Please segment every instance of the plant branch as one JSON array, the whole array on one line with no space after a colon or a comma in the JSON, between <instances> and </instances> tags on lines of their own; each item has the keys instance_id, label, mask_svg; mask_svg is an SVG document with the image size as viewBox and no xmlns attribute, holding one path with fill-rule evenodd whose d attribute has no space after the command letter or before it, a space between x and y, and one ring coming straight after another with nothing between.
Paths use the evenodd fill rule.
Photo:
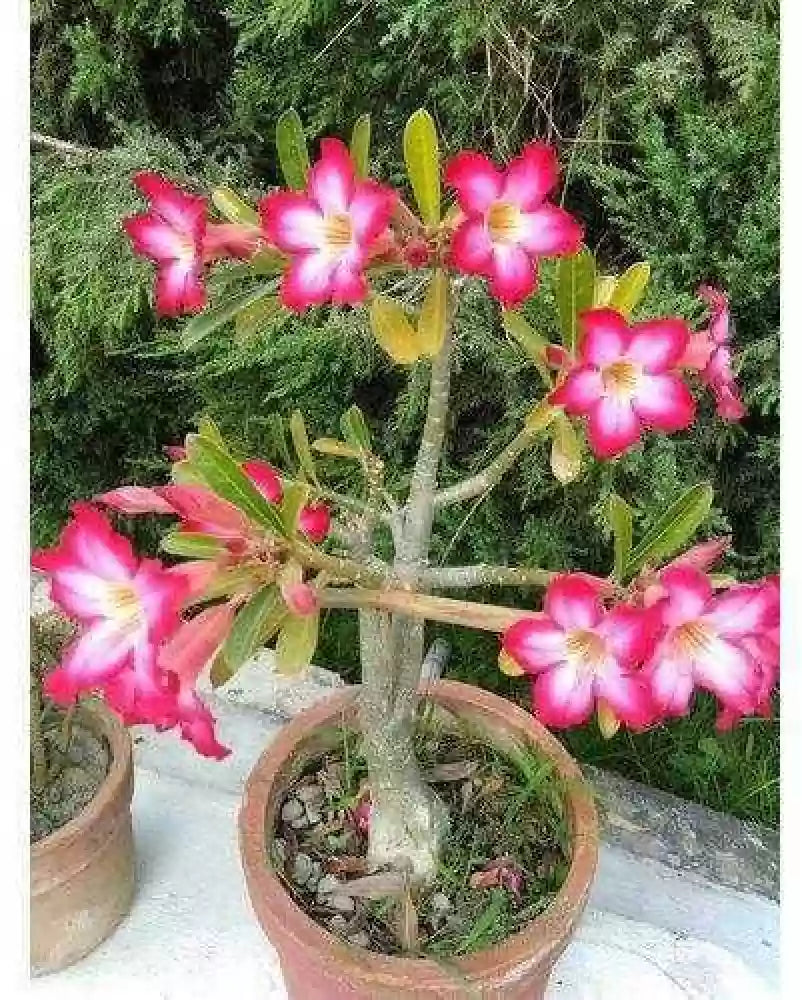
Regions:
<instances>
[{"instance_id":1,"label":"plant branch","mask_svg":"<svg viewBox=\"0 0 802 1000\"><path fill-rule=\"evenodd\" d=\"M349 580L358 584L387 584L395 581L395 575L387 564L375 557L369 557L362 561L330 554L311 546L295 545L294 554L305 568L325 571L337 580Z\"/></svg>"},{"instance_id":2,"label":"plant branch","mask_svg":"<svg viewBox=\"0 0 802 1000\"><path fill-rule=\"evenodd\" d=\"M550 571L535 567L511 567L476 564L477 565L430 568L422 573L422 582L424 589L442 589L490 585L501 586L532 586L543 587L547 586L554 574Z\"/></svg>"},{"instance_id":3,"label":"plant branch","mask_svg":"<svg viewBox=\"0 0 802 1000\"><path fill-rule=\"evenodd\" d=\"M103 151L97 149L81 146L35 131L30 134L30 144L39 148L48 149L66 155L75 155L85 157L91 157L99 154Z\"/></svg>"},{"instance_id":4,"label":"plant branch","mask_svg":"<svg viewBox=\"0 0 802 1000\"><path fill-rule=\"evenodd\" d=\"M520 455L530 447L538 435L540 430L525 426L494 460L481 472L456 484L436 492L434 496L434 506L438 509L479 496L495 487L516 462Z\"/></svg>"}]
</instances>

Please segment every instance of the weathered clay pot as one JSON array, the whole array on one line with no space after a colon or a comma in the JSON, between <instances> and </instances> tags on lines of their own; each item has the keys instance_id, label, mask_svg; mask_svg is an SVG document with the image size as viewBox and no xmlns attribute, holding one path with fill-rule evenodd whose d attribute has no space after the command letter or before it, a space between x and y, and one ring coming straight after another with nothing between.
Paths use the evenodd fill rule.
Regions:
<instances>
[{"instance_id":1,"label":"weathered clay pot","mask_svg":"<svg viewBox=\"0 0 802 1000\"><path fill-rule=\"evenodd\" d=\"M543 997L552 967L568 944L583 911L596 869L598 849L597 813L576 764L555 738L523 711L502 698L458 682L443 681L431 686L430 697L486 735L489 741L502 748L511 741L532 743L554 762L559 773L566 777L566 799L572 834L573 852L569 874L553 904L527 927L498 946L449 963L449 969L434 962L385 956L347 945L320 927L292 901L271 867L270 849L277 810L289 785L308 760L332 742L332 728L354 720L356 689L350 689L314 706L289 723L260 758L248 779L239 818L241 855L251 902L264 932L278 952L290 1000L495 1000L538 1000Z\"/></svg>"},{"instance_id":2,"label":"weathered clay pot","mask_svg":"<svg viewBox=\"0 0 802 1000\"><path fill-rule=\"evenodd\" d=\"M97 794L81 813L56 831L31 846L30 962L32 974L38 975L59 970L73 963L88 953L105 939L130 909L134 890L134 858L130 807L133 789L131 737L119 720L101 704L81 705L77 719L106 740L110 749L111 761L109 773Z\"/></svg>"}]
</instances>

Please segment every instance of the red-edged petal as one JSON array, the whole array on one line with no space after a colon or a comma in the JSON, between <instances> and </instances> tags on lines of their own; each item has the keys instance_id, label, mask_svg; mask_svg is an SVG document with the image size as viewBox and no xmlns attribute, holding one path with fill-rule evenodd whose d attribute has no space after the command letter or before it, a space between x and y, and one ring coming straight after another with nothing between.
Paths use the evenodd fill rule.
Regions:
<instances>
[{"instance_id":1,"label":"red-edged petal","mask_svg":"<svg viewBox=\"0 0 802 1000\"><path fill-rule=\"evenodd\" d=\"M532 696L533 710L538 719L546 725L555 728L565 728L583 723L590 717L594 707L593 678L590 673L581 673L573 666L568 664L552 668L538 675L532 686Z\"/></svg>"},{"instance_id":2,"label":"red-edged petal","mask_svg":"<svg viewBox=\"0 0 802 1000\"><path fill-rule=\"evenodd\" d=\"M588 414L587 437L592 451L599 459L611 458L623 453L639 441L641 424L630 400L625 397L609 396L601 399L592 406Z\"/></svg>"},{"instance_id":3,"label":"red-edged petal","mask_svg":"<svg viewBox=\"0 0 802 1000\"><path fill-rule=\"evenodd\" d=\"M651 652L659 623L655 614L649 609L637 608L623 603L615 607L604 616L597 629L598 633L604 637L608 649L612 651L617 661L624 666L631 667L644 661Z\"/></svg>"},{"instance_id":4,"label":"red-edged petal","mask_svg":"<svg viewBox=\"0 0 802 1000\"><path fill-rule=\"evenodd\" d=\"M650 686L651 694L656 709L661 713L673 716L682 716L688 713L694 689L693 667L690 661L679 653L670 642L662 642L643 673Z\"/></svg>"},{"instance_id":5,"label":"red-edged petal","mask_svg":"<svg viewBox=\"0 0 802 1000\"><path fill-rule=\"evenodd\" d=\"M643 374L638 377L632 400L632 406L642 422L653 428L666 432L671 432L687 428L692 423L695 416L695 402L689 389L676 374Z\"/></svg>"},{"instance_id":6,"label":"red-edged petal","mask_svg":"<svg viewBox=\"0 0 802 1000\"><path fill-rule=\"evenodd\" d=\"M547 589L544 601L544 612L565 631L593 629L600 620L602 611L599 596L601 590L582 574L562 574L553 578Z\"/></svg>"},{"instance_id":7,"label":"red-edged petal","mask_svg":"<svg viewBox=\"0 0 802 1000\"><path fill-rule=\"evenodd\" d=\"M188 580L167 571L159 561L154 559L143 559L132 582L146 620L148 637L152 643L159 643L178 627L180 620L179 614L181 606L188 595Z\"/></svg>"},{"instance_id":8,"label":"red-edged petal","mask_svg":"<svg viewBox=\"0 0 802 1000\"><path fill-rule=\"evenodd\" d=\"M604 669L597 673L594 685L596 694L606 702L619 720L632 729L641 730L655 722L656 711L649 686L642 675L625 671L611 658L605 665Z\"/></svg>"},{"instance_id":9,"label":"red-edged petal","mask_svg":"<svg viewBox=\"0 0 802 1000\"><path fill-rule=\"evenodd\" d=\"M648 373L660 373L678 365L689 343L690 330L686 322L678 318L664 318L637 323L630 329L631 336L627 353L630 358L640 364Z\"/></svg>"},{"instance_id":10,"label":"red-edged petal","mask_svg":"<svg viewBox=\"0 0 802 1000\"><path fill-rule=\"evenodd\" d=\"M577 415L587 413L596 402L602 397L604 390L603 380L600 371L595 366L580 366L569 371L564 379L550 395L550 402L556 406L563 406L569 414Z\"/></svg>"},{"instance_id":11,"label":"red-edged petal","mask_svg":"<svg viewBox=\"0 0 802 1000\"><path fill-rule=\"evenodd\" d=\"M182 624L174 634L159 650L158 664L161 669L171 671L177 675L181 683L193 684L204 667L213 656L228 634L234 619L235 611L231 604L225 603L208 608Z\"/></svg>"},{"instance_id":12,"label":"red-edged petal","mask_svg":"<svg viewBox=\"0 0 802 1000\"><path fill-rule=\"evenodd\" d=\"M322 542L328 535L331 524L331 515L328 507L324 503L306 504L300 511L298 517L298 529L311 541L316 544Z\"/></svg>"},{"instance_id":13,"label":"red-edged petal","mask_svg":"<svg viewBox=\"0 0 802 1000\"><path fill-rule=\"evenodd\" d=\"M667 595L665 603L660 605L660 613L665 627L678 626L697 619L702 615L713 594L712 586L707 576L692 566L681 565L668 567L660 574L660 581Z\"/></svg>"},{"instance_id":14,"label":"red-edged petal","mask_svg":"<svg viewBox=\"0 0 802 1000\"><path fill-rule=\"evenodd\" d=\"M215 721L210 711L194 690L182 688L177 701L179 713L179 725L182 738L190 743L199 754L220 761L230 755L231 751L217 740L215 733Z\"/></svg>"},{"instance_id":15,"label":"red-edged petal","mask_svg":"<svg viewBox=\"0 0 802 1000\"><path fill-rule=\"evenodd\" d=\"M450 256L453 266L458 270L467 274L484 274L488 273L493 258L493 246L483 220L467 219L461 223L453 235L450 248Z\"/></svg>"},{"instance_id":16,"label":"red-edged petal","mask_svg":"<svg viewBox=\"0 0 802 1000\"><path fill-rule=\"evenodd\" d=\"M174 514L175 510L156 488L131 485L121 487L99 495L95 499L106 506L125 514L132 515L147 513Z\"/></svg>"},{"instance_id":17,"label":"red-edged petal","mask_svg":"<svg viewBox=\"0 0 802 1000\"><path fill-rule=\"evenodd\" d=\"M224 540L241 538L249 535L250 529L246 516L234 505L218 497L209 490L203 487L183 485L168 485L159 489L162 494L173 507L181 519L196 530L213 535Z\"/></svg>"},{"instance_id":18,"label":"red-edged petal","mask_svg":"<svg viewBox=\"0 0 802 1000\"><path fill-rule=\"evenodd\" d=\"M709 330L705 330L690 334L685 352L678 363L678 367L701 372L707 368L716 347Z\"/></svg>"},{"instance_id":19,"label":"red-edged petal","mask_svg":"<svg viewBox=\"0 0 802 1000\"><path fill-rule=\"evenodd\" d=\"M704 616L705 621L711 625L719 633L725 636L738 638L759 632L765 628L772 602L772 593L760 585L746 584L733 587L714 597Z\"/></svg>"},{"instance_id":20,"label":"red-edged petal","mask_svg":"<svg viewBox=\"0 0 802 1000\"><path fill-rule=\"evenodd\" d=\"M347 263L341 261L334 270L331 277L331 302L338 305L355 305L365 300L368 292L367 279L362 271L351 266Z\"/></svg>"},{"instance_id":21,"label":"red-edged petal","mask_svg":"<svg viewBox=\"0 0 802 1000\"><path fill-rule=\"evenodd\" d=\"M162 262L187 257L193 258L201 254L190 236L175 229L163 220L151 213L146 213L133 216L123 220L123 227L130 239L136 253L156 262Z\"/></svg>"},{"instance_id":22,"label":"red-edged petal","mask_svg":"<svg viewBox=\"0 0 802 1000\"><path fill-rule=\"evenodd\" d=\"M754 709L761 678L759 667L747 650L735 642L727 640L719 636L714 636L694 654L694 676L698 684L715 694L726 707L741 714L748 714Z\"/></svg>"},{"instance_id":23,"label":"red-edged petal","mask_svg":"<svg viewBox=\"0 0 802 1000\"><path fill-rule=\"evenodd\" d=\"M541 142L533 142L524 147L521 153L510 162L504 177L500 200L514 204L523 211L530 212L539 206L555 187L559 176L559 168L556 153L553 147Z\"/></svg>"},{"instance_id":24,"label":"red-edged petal","mask_svg":"<svg viewBox=\"0 0 802 1000\"><path fill-rule=\"evenodd\" d=\"M157 273L155 285L155 304L157 312L163 316L175 317L202 311L208 300L202 277L202 266L200 261L195 259L179 259L161 264Z\"/></svg>"},{"instance_id":25,"label":"red-edged petal","mask_svg":"<svg viewBox=\"0 0 802 1000\"><path fill-rule=\"evenodd\" d=\"M346 214L354 191L354 168L348 149L340 139L326 138L320 142L321 155L318 161L310 169L307 180L307 193L320 207L325 215L334 214Z\"/></svg>"},{"instance_id":26,"label":"red-edged petal","mask_svg":"<svg viewBox=\"0 0 802 1000\"><path fill-rule=\"evenodd\" d=\"M738 422L746 416L747 410L740 398L737 388L734 383L716 383L712 387L716 402L716 414L727 422Z\"/></svg>"},{"instance_id":27,"label":"red-edged petal","mask_svg":"<svg viewBox=\"0 0 802 1000\"><path fill-rule=\"evenodd\" d=\"M614 309L601 308L583 311L579 316L580 335L579 356L583 363L601 367L619 360L625 355L629 342L629 328L624 317Z\"/></svg>"},{"instance_id":28,"label":"red-edged petal","mask_svg":"<svg viewBox=\"0 0 802 1000\"><path fill-rule=\"evenodd\" d=\"M562 628L558 628L548 616L541 614L535 614L513 624L504 634L502 645L504 651L529 673L537 673L565 661L566 657L565 633Z\"/></svg>"},{"instance_id":29,"label":"red-edged petal","mask_svg":"<svg viewBox=\"0 0 802 1000\"><path fill-rule=\"evenodd\" d=\"M729 549L731 545L731 538L727 536L714 538L694 546L667 564L666 569L679 566L687 566L706 573Z\"/></svg>"},{"instance_id":30,"label":"red-edged petal","mask_svg":"<svg viewBox=\"0 0 802 1000\"><path fill-rule=\"evenodd\" d=\"M208 560L191 560L184 562L178 563L168 568L166 572L182 579L185 592L183 602L195 600L203 594L219 570L219 566L215 562Z\"/></svg>"},{"instance_id":31,"label":"red-edged petal","mask_svg":"<svg viewBox=\"0 0 802 1000\"><path fill-rule=\"evenodd\" d=\"M265 231L269 240L282 251L292 253L321 249L325 244L324 219L320 209L306 194L290 191L279 191L266 196L259 202L259 209Z\"/></svg>"},{"instance_id":32,"label":"red-edged petal","mask_svg":"<svg viewBox=\"0 0 802 1000\"><path fill-rule=\"evenodd\" d=\"M331 297L333 274L336 268L336 262L326 252L311 252L298 255L291 262L283 277L280 289L280 299L283 305L296 312L302 312L311 306L321 305Z\"/></svg>"},{"instance_id":33,"label":"red-edged petal","mask_svg":"<svg viewBox=\"0 0 802 1000\"><path fill-rule=\"evenodd\" d=\"M463 211L469 215L483 215L494 201L500 197L503 181L502 175L485 155L472 151L463 151L453 158L447 165L444 176L446 186L453 188L456 192L458 202Z\"/></svg>"},{"instance_id":34,"label":"red-edged petal","mask_svg":"<svg viewBox=\"0 0 802 1000\"><path fill-rule=\"evenodd\" d=\"M85 692L90 691L118 671L130 656L138 638L137 634L131 629L130 624L111 619L103 619L92 625L67 647L60 666L70 677L77 691Z\"/></svg>"},{"instance_id":35,"label":"red-edged petal","mask_svg":"<svg viewBox=\"0 0 802 1000\"><path fill-rule=\"evenodd\" d=\"M354 237L357 242L366 247L370 247L383 233L390 222L397 200L397 195L392 189L373 181L356 182L354 193L348 207Z\"/></svg>"},{"instance_id":36,"label":"red-edged petal","mask_svg":"<svg viewBox=\"0 0 802 1000\"><path fill-rule=\"evenodd\" d=\"M158 173L144 171L136 174L133 179L140 192L148 199L152 210L176 230L200 240L206 221L207 203L205 198L184 192Z\"/></svg>"},{"instance_id":37,"label":"red-edged petal","mask_svg":"<svg viewBox=\"0 0 802 1000\"><path fill-rule=\"evenodd\" d=\"M73 518L63 530L57 546L49 550L40 550L33 554L31 562L33 567L51 575L63 570L75 568L75 564L109 581L116 582L127 582L136 570L137 564L130 542L113 529L107 517L95 507L85 502L73 504Z\"/></svg>"},{"instance_id":38,"label":"red-edged petal","mask_svg":"<svg viewBox=\"0 0 802 1000\"><path fill-rule=\"evenodd\" d=\"M534 263L522 247L516 244L499 242L493 244L492 260L489 266L490 292L506 309L520 304L532 294L536 287L537 277Z\"/></svg>"},{"instance_id":39,"label":"red-edged petal","mask_svg":"<svg viewBox=\"0 0 802 1000\"><path fill-rule=\"evenodd\" d=\"M277 470L267 462L258 459L254 459L243 463L243 469L266 498L273 504L280 504L283 496L283 487Z\"/></svg>"},{"instance_id":40,"label":"red-edged petal","mask_svg":"<svg viewBox=\"0 0 802 1000\"><path fill-rule=\"evenodd\" d=\"M533 211L522 214L519 224L519 241L529 254L539 256L555 256L576 253L581 246L584 234L583 228L572 215L560 207L547 203Z\"/></svg>"}]
</instances>

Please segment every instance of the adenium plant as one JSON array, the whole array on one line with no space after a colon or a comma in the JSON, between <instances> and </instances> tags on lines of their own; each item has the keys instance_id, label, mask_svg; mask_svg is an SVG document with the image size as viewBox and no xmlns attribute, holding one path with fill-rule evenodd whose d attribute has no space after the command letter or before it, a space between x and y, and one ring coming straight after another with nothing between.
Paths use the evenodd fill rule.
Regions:
<instances>
[{"instance_id":1,"label":"adenium plant","mask_svg":"<svg viewBox=\"0 0 802 1000\"><path fill-rule=\"evenodd\" d=\"M408 122L402 143L416 211L404 193L368 177L369 118L359 119L349 148L340 139L324 139L311 166L298 115L289 111L279 122L276 145L288 188L267 194L255 209L227 187L212 192L212 203L149 171L133 178L147 203L144 211L122 222L135 250L156 265L155 306L165 316L193 315L180 334L187 349L241 314L268 324L283 310L366 309L375 339L395 364L429 372L428 410L405 497L389 490L365 420L356 406L341 416L342 437L310 440L300 412L288 421L297 462L279 470L260 457L238 454L208 418L181 444L168 445L169 483L122 486L77 507L56 548L34 554L33 565L50 577L53 601L83 629L45 683L48 695L65 705L86 691L100 693L125 721L176 730L202 754L222 759L213 718L198 692L197 680L207 668L213 685L227 681L258 648L274 642L278 669L289 676L305 669L315 652L321 608L353 608L359 615L362 680L359 715L369 766L369 795L360 808L372 865L402 867L422 881L432 877L447 822L444 807L421 777L414 753L413 734L427 618L501 633L500 669L530 679L533 712L546 725L560 729L596 720L607 737L623 726L639 731L689 711L696 689L709 691L720 701L719 728L733 727L744 715L767 715L779 668L779 586L776 578L743 584L714 570L729 541L715 538L682 552L711 509L712 491L705 482L684 493L634 542L632 508L615 493L606 500L614 544L613 568L606 578L555 567L429 566L430 543L439 512L486 494L543 437L551 440L551 470L564 485L582 474L584 439L595 460L610 462L655 434L683 433L695 420L699 390L711 389L720 418L738 421L744 414L732 367L729 306L724 292L704 286L698 291L709 317L696 331L681 317L632 318L649 278L648 264L635 264L621 276L599 274L577 218L557 204L558 162L554 149L534 141L503 169L478 152L460 152L442 170L433 120L422 110ZM500 305L502 324L537 370L545 388L515 437L483 470L453 485L441 486L437 474L446 437L453 349L460 335L459 299L467 281L482 281ZM170 562L138 557L112 525L109 512L156 515L171 520L161 545ZM489 606L438 596L437 592L488 584L544 588L542 611ZM540 261L550 258L557 313L552 338L534 332L521 308L538 290ZM236 297L207 306L207 268L234 258L250 283ZM362 485L350 496L326 484L314 453L358 466ZM378 537L392 538L392 557L382 558ZM487 879L515 877L498 865Z\"/></svg>"}]
</instances>

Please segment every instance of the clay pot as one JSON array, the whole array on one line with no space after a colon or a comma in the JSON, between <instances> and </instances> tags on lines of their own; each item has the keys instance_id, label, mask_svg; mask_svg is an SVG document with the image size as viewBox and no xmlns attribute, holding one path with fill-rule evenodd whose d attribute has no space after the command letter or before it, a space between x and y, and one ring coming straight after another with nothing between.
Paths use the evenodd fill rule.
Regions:
<instances>
[{"instance_id":1,"label":"clay pot","mask_svg":"<svg viewBox=\"0 0 802 1000\"><path fill-rule=\"evenodd\" d=\"M448 969L432 961L385 956L348 945L321 928L295 904L272 869L270 851L277 812L290 784L309 760L331 745L341 722L354 723L357 689L350 689L314 706L288 724L259 759L248 779L239 818L241 855L250 899L263 930L278 952L290 1000L497 1000L538 1000L543 997L551 970L569 942L584 909L597 864L598 828L596 809L576 764L555 738L521 709L501 698L462 683L441 680L428 690L434 701L464 719L501 749L512 741L533 744L552 761L566 781L566 801L572 836L572 860L567 879L550 907L525 928L496 947L451 961Z\"/></svg>"},{"instance_id":2,"label":"clay pot","mask_svg":"<svg viewBox=\"0 0 802 1000\"><path fill-rule=\"evenodd\" d=\"M134 858L130 807L133 789L132 748L129 734L120 721L100 703L84 703L78 710L76 720L107 740L111 758L109 773L94 798L79 815L31 847L30 963L33 976L56 971L75 962L100 944L130 910L134 889Z\"/></svg>"}]
</instances>

